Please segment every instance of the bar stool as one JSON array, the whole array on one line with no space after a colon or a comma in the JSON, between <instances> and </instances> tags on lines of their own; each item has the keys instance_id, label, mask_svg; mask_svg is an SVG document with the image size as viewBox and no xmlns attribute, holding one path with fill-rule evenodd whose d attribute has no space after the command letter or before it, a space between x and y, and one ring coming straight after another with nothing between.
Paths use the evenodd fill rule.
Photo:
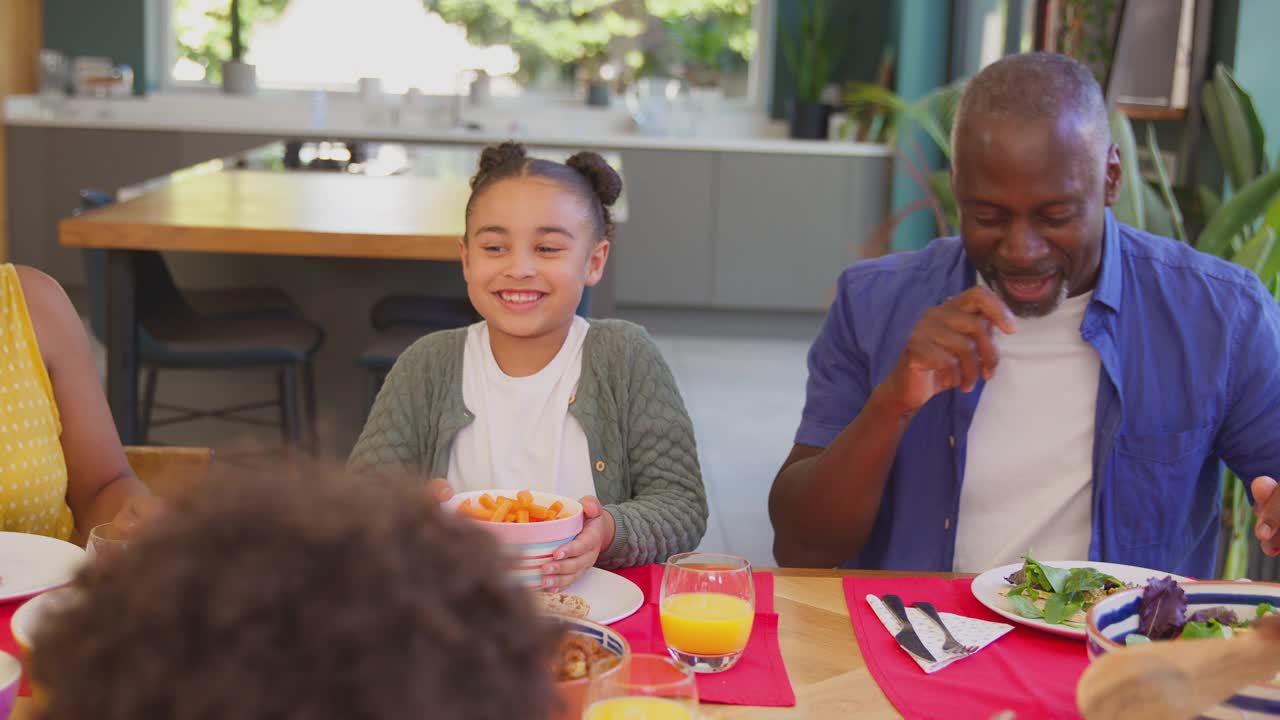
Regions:
<instances>
[{"instance_id":1,"label":"bar stool","mask_svg":"<svg viewBox=\"0 0 1280 720\"><path fill-rule=\"evenodd\" d=\"M301 447L305 425L314 447L316 403L313 363L315 355L323 341L323 329L298 314L286 295L275 289L215 290L203 297L214 314L206 314L193 307L176 285L160 253L139 250L137 260L137 303L139 323L139 363L146 373L141 411L141 433L144 441L152 427L209 417L253 424L272 424L243 414L264 407L279 406L282 437L289 446ZM162 421L152 422L159 369L218 369L262 367L276 369L278 392L277 399L209 409L167 405L163 408L180 414ZM100 341L106 342L106 251L87 248L83 253L90 300L90 325ZM82 209L93 209L111 201L110 196L90 191L82 192ZM263 300L264 305L253 306L253 299ZM301 408L298 396L299 385L303 393Z\"/></svg>"}]
</instances>

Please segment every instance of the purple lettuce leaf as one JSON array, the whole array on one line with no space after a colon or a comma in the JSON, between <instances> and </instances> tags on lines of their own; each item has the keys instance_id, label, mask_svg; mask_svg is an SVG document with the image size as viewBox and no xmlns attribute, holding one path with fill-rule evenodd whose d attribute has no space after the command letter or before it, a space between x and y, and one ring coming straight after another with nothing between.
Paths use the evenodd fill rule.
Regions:
<instances>
[{"instance_id":1,"label":"purple lettuce leaf","mask_svg":"<svg viewBox=\"0 0 1280 720\"><path fill-rule=\"evenodd\" d=\"M1148 581L1140 600L1138 632L1153 640L1166 640L1177 636L1186 622L1187 597L1184 591L1170 575L1162 579L1152 579Z\"/></svg>"},{"instance_id":2,"label":"purple lettuce leaf","mask_svg":"<svg viewBox=\"0 0 1280 720\"><path fill-rule=\"evenodd\" d=\"M1239 619L1237 615L1233 610L1223 607L1213 607L1196 611L1186 619L1187 623L1195 622L1206 623L1210 620L1216 620L1222 625L1229 626L1233 626L1239 623Z\"/></svg>"}]
</instances>

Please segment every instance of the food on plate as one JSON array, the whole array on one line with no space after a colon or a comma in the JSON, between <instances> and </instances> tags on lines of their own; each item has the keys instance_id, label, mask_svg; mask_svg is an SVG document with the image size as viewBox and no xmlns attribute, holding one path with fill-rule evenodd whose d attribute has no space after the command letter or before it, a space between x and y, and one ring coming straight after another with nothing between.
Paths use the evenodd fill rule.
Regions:
<instances>
[{"instance_id":1,"label":"food on plate","mask_svg":"<svg viewBox=\"0 0 1280 720\"><path fill-rule=\"evenodd\" d=\"M590 611L590 604L580 596L568 593L543 591L536 591L535 596L535 602L539 609L545 612L586 619Z\"/></svg>"},{"instance_id":2,"label":"food on plate","mask_svg":"<svg viewBox=\"0 0 1280 720\"><path fill-rule=\"evenodd\" d=\"M1012 587L1003 593L1019 615L1026 618L1040 619L1047 623L1082 627L1085 621L1087 610L1107 596L1132 587L1116 578L1091 567L1069 568L1057 568L1034 561L1030 549L1026 554L1023 568L1005 579Z\"/></svg>"},{"instance_id":3,"label":"food on plate","mask_svg":"<svg viewBox=\"0 0 1280 720\"><path fill-rule=\"evenodd\" d=\"M563 502L558 500L546 506L536 505L530 490L520 490L514 498L500 495L495 497L483 492L474 504L471 498L464 499L458 506L458 512L475 520L494 522L519 523L533 523L559 519L570 516L565 510Z\"/></svg>"},{"instance_id":4,"label":"food on plate","mask_svg":"<svg viewBox=\"0 0 1280 720\"><path fill-rule=\"evenodd\" d=\"M558 682L577 680L587 676L592 663L611 656L598 640L582 633L569 630L560 635L556 652L553 659L552 670Z\"/></svg>"},{"instance_id":5,"label":"food on plate","mask_svg":"<svg viewBox=\"0 0 1280 720\"><path fill-rule=\"evenodd\" d=\"M1188 601L1185 591L1171 576L1160 579L1151 579L1145 588L1139 601L1139 621L1137 630L1126 636L1124 641L1129 645L1148 643L1154 640L1228 638L1236 634L1250 631L1253 623L1261 618L1278 614L1276 608L1267 603L1257 604L1251 616L1240 617L1234 610L1224 607L1204 608L1188 614Z\"/></svg>"}]
</instances>

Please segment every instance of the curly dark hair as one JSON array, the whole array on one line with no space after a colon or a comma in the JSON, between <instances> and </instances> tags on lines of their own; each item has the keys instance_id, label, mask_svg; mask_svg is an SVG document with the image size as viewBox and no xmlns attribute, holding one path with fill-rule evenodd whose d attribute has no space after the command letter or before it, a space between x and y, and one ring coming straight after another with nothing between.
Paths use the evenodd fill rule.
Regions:
<instances>
[{"instance_id":1,"label":"curly dark hair","mask_svg":"<svg viewBox=\"0 0 1280 720\"><path fill-rule=\"evenodd\" d=\"M609 210L622 194L622 178L598 153L588 151L578 152L562 163L529 157L523 144L511 141L495 146L488 146L482 152L477 171L470 181L472 192L465 213L469 219L474 201L486 188L501 180L516 177L542 177L560 182L583 201L590 209L595 227L597 239L613 239L615 227Z\"/></svg>"},{"instance_id":2,"label":"curly dark hair","mask_svg":"<svg viewBox=\"0 0 1280 720\"><path fill-rule=\"evenodd\" d=\"M48 692L49 703L39 716L45 720L172 718L186 720L381 719L419 717L474 719L547 717L556 697L549 663L554 644L553 629L537 615L529 596L503 581L498 546L486 533L444 513L426 497L421 486L381 480L351 480L330 474L304 478L255 477L208 488L181 504L123 556L108 565L86 569L77 580L84 598L45 622L33 641L32 678Z\"/></svg>"}]
</instances>

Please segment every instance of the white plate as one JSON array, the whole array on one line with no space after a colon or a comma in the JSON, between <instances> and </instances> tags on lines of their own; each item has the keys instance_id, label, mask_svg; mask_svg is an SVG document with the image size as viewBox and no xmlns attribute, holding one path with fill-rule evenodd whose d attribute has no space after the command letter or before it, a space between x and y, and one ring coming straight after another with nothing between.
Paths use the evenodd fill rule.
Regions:
<instances>
[{"instance_id":1,"label":"white plate","mask_svg":"<svg viewBox=\"0 0 1280 720\"><path fill-rule=\"evenodd\" d=\"M987 570L973 580L971 590L976 599L994 612L1016 623L1063 636L1083 639L1087 636L1085 629L1062 624L1049 624L1040 619L1025 618L1017 614L1003 593L1012 587L1005 578L1022 568L1022 562ZM1037 559L1041 564L1061 568L1091 567L1129 584L1145 585L1146 581L1154 577L1161 578L1171 575L1175 580L1184 581L1188 578L1160 571L1114 563L1083 561L1046 561Z\"/></svg>"},{"instance_id":2,"label":"white plate","mask_svg":"<svg viewBox=\"0 0 1280 720\"><path fill-rule=\"evenodd\" d=\"M630 616L643 605L644 595L640 588L628 579L614 573L593 567L577 580L562 591L583 597L591 607L587 619L603 625L608 625Z\"/></svg>"},{"instance_id":3,"label":"white plate","mask_svg":"<svg viewBox=\"0 0 1280 720\"><path fill-rule=\"evenodd\" d=\"M0 602L25 598L69 583L84 561L84 550L71 543L39 535L11 532L0 532Z\"/></svg>"}]
</instances>

